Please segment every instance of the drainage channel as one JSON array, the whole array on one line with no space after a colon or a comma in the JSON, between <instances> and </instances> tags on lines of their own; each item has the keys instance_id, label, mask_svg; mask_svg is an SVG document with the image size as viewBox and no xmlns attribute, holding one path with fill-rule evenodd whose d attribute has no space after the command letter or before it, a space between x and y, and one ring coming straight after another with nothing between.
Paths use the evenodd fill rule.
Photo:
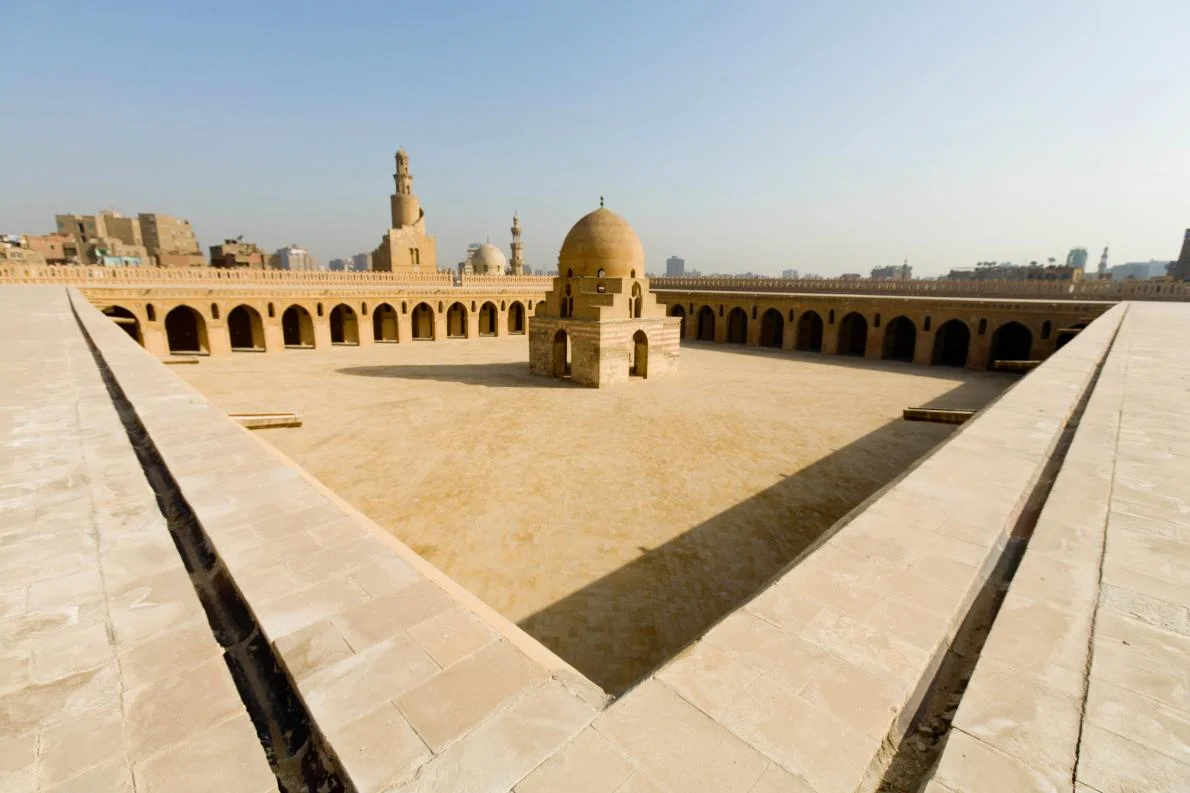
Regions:
<instances>
[{"instance_id":1,"label":"drainage channel","mask_svg":"<svg viewBox=\"0 0 1190 793\"><path fill-rule=\"evenodd\" d=\"M224 651L224 658L244 705L253 723L282 793L355 793L355 789L320 733L312 727L312 720L256 620L202 526L164 462L155 445L72 304L72 312L104 382L148 482L154 492L176 548L206 614L212 632Z\"/></svg>"},{"instance_id":2,"label":"drainage channel","mask_svg":"<svg viewBox=\"0 0 1190 793\"><path fill-rule=\"evenodd\" d=\"M899 743L882 754L883 761L870 774L878 779L866 788L879 793L921 793L945 746L951 724L991 629L1070 447L1082 416L1095 388L1119 330L1117 326L1083 393L1076 404L1022 510L995 567L980 590L929 684L924 698L912 717Z\"/></svg>"}]
</instances>

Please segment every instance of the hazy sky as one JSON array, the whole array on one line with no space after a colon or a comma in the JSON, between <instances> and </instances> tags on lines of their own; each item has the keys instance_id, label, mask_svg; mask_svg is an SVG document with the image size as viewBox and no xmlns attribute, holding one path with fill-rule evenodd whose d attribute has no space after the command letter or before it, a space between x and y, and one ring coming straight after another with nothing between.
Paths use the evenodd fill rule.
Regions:
<instances>
[{"instance_id":1,"label":"hazy sky","mask_svg":"<svg viewBox=\"0 0 1190 793\"><path fill-rule=\"evenodd\" d=\"M294 241L324 260L374 248L387 225L395 148L410 151L415 182L442 265L458 262L468 242L489 239L507 249L512 210L521 213L528 264L552 266L566 229L604 196L639 232L651 271L675 253L703 271L857 273L907 258L920 275L986 260L1062 259L1073 245L1090 249L1092 267L1106 241L1114 262L1175 258L1190 217L1190 6L1188 0L867 2L392 2L70 2L6 0L0 66L0 232L50 232L54 212L156 211L190 218L204 247L240 233L270 249Z\"/></svg>"}]
</instances>

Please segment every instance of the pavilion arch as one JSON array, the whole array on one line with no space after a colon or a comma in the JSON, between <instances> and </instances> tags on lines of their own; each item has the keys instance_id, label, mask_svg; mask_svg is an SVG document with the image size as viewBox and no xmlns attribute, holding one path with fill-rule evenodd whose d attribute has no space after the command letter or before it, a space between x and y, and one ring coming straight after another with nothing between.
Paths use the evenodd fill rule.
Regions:
<instances>
[{"instance_id":1,"label":"pavilion arch","mask_svg":"<svg viewBox=\"0 0 1190 793\"><path fill-rule=\"evenodd\" d=\"M451 304L447 312L447 338L462 338L467 336L468 312L466 307L460 302L456 302Z\"/></svg>"},{"instance_id":2,"label":"pavilion arch","mask_svg":"<svg viewBox=\"0 0 1190 793\"><path fill-rule=\"evenodd\" d=\"M242 304L234 307L227 315L227 325L231 351L264 351L266 347L262 319L260 313L253 307Z\"/></svg>"},{"instance_id":3,"label":"pavilion arch","mask_svg":"<svg viewBox=\"0 0 1190 793\"><path fill-rule=\"evenodd\" d=\"M714 341L716 332L716 318L714 309L710 305L705 305L700 308L697 317L697 339L700 341Z\"/></svg>"},{"instance_id":4,"label":"pavilion arch","mask_svg":"<svg viewBox=\"0 0 1190 793\"><path fill-rule=\"evenodd\" d=\"M482 304L479 309L478 318L478 335L483 336L494 336L498 335L498 325L499 313L496 306L493 302L489 301Z\"/></svg>"},{"instance_id":5,"label":"pavilion arch","mask_svg":"<svg viewBox=\"0 0 1190 793\"><path fill-rule=\"evenodd\" d=\"M342 303L334 306L330 311L329 320L331 340L332 344L346 345L351 346L359 344L359 326L357 314L351 306Z\"/></svg>"},{"instance_id":6,"label":"pavilion arch","mask_svg":"<svg viewBox=\"0 0 1190 793\"><path fill-rule=\"evenodd\" d=\"M206 323L200 312L185 304L172 308L165 316L165 325L168 347L171 354L209 354L209 348Z\"/></svg>"},{"instance_id":7,"label":"pavilion arch","mask_svg":"<svg viewBox=\"0 0 1190 793\"><path fill-rule=\"evenodd\" d=\"M868 323L865 317L857 312L849 312L840 321L836 352L840 355L861 356L865 355L868 333Z\"/></svg>"},{"instance_id":8,"label":"pavilion arch","mask_svg":"<svg viewBox=\"0 0 1190 793\"><path fill-rule=\"evenodd\" d=\"M414 306L411 317L411 335L414 340L433 340L435 336L435 319L432 307L424 301Z\"/></svg>"},{"instance_id":9,"label":"pavilion arch","mask_svg":"<svg viewBox=\"0 0 1190 793\"><path fill-rule=\"evenodd\" d=\"M525 330L525 307L520 301L513 301L509 306L507 318L507 328L509 334L524 334Z\"/></svg>"},{"instance_id":10,"label":"pavilion arch","mask_svg":"<svg viewBox=\"0 0 1190 793\"><path fill-rule=\"evenodd\" d=\"M884 330L882 354L882 359L913 362L916 345L917 329L912 320L905 316L897 316L885 324Z\"/></svg>"},{"instance_id":11,"label":"pavilion arch","mask_svg":"<svg viewBox=\"0 0 1190 793\"><path fill-rule=\"evenodd\" d=\"M674 317L679 317L681 321L680 324L679 338L685 338L686 328L686 309L680 304L675 303L669 307L668 314Z\"/></svg>"},{"instance_id":12,"label":"pavilion arch","mask_svg":"<svg viewBox=\"0 0 1190 793\"><path fill-rule=\"evenodd\" d=\"M571 373L570 352L570 345L569 338L565 330L560 329L554 334L553 345L553 358L552 375L556 378L568 377Z\"/></svg>"},{"instance_id":13,"label":"pavilion arch","mask_svg":"<svg viewBox=\"0 0 1190 793\"><path fill-rule=\"evenodd\" d=\"M727 342L734 344L746 344L747 340L748 324L748 316L746 311L742 308L737 306L731 309L727 317Z\"/></svg>"},{"instance_id":14,"label":"pavilion arch","mask_svg":"<svg viewBox=\"0 0 1190 793\"><path fill-rule=\"evenodd\" d=\"M643 330L638 330L633 334L631 351L632 357L630 361L629 373L630 377L648 378L648 336Z\"/></svg>"},{"instance_id":15,"label":"pavilion arch","mask_svg":"<svg viewBox=\"0 0 1190 793\"><path fill-rule=\"evenodd\" d=\"M822 352L824 325L823 319L816 311L808 310L802 312L798 320L795 347L799 351Z\"/></svg>"},{"instance_id":16,"label":"pavilion arch","mask_svg":"<svg viewBox=\"0 0 1190 793\"><path fill-rule=\"evenodd\" d=\"M114 305L104 307L101 312L110 318L134 340L143 346L143 338L139 321L133 312L121 306Z\"/></svg>"},{"instance_id":17,"label":"pavilion arch","mask_svg":"<svg viewBox=\"0 0 1190 793\"><path fill-rule=\"evenodd\" d=\"M992 333L988 363L988 369L995 368L995 363L1000 360L1029 360L1032 350L1033 337L1031 331L1021 323L1014 321L1010 321L1001 325Z\"/></svg>"},{"instance_id":18,"label":"pavilion arch","mask_svg":"<svg viewBox=\"0 0 1190 793\"><path fill-rule=\"evenodd\" d=\"M951 319L939 325L934 335L934 343L931 360L934 365L961 367L965 367L968 359L971 336L970 328L964 321L957 319Z\"/></svg>"},{"instance_id":19,"label":"pavilion arch","mask_svg":"<svg viewBox=\"0 0 1190 793\"><path fill-rule=\"evenodd\" d=\"M766 347L781 348L783 340L785 320L780 310L773 308L768 308L761 317L759 345Z\"/></svg>"},{"instance_id":20,"label":"pavilion arch","mask_svg":"<svg viewBox=\"0 0 1190 793\"><path fill-rule=\"evenodd\" d=\"M398 315L393 306L385 302L373 306L372 311L373 339L378 342L397 342L399 338L398 333Z\"/></svg>"},{"instance_id":21,"label":"pavilion arch","mask_svg":"<svg viewBox=\"0 0 1190 793\"><path fill-rule=\"evenodd\" d=\"M282 333L284 346L288 348L314 348L315 342L313 323L310 313L306 308L300 305L295 304L286 308L282 314Z\"/></svg>"}]
</instances>

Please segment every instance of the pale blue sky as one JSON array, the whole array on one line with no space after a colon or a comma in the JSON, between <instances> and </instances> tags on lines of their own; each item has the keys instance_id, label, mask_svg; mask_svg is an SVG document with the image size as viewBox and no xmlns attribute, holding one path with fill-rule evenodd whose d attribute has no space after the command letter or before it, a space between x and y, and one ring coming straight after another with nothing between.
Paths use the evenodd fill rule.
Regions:
<instances>
[{"instance_id":1,"label":"pale blue sky","mask_svg":"<svg viewBox=\"0 0 1190 793\"><path fill-rule=\"evenodd\" d=\"M359 2L70 2L6 0L0 69L0 232L47 232L55 212L158 211L190 218L204 246L241 234L270 248L297 241L323 260L373 248L387 226L394 149L405 145L442 265L459 261L468 242L489 239L507 249L511 212L520 210L529 264L551 266L569 224L597 205L600 194L639 231L651 271L675 253L703 271L858 273L908 257L920 275L986 260L1062 259L1073 245L1090 248L1092 266L1109 240L1113 262L1175 258L1190 215L1190 4L1185 0L933 2Z\"/></svg>"}]
</instances>

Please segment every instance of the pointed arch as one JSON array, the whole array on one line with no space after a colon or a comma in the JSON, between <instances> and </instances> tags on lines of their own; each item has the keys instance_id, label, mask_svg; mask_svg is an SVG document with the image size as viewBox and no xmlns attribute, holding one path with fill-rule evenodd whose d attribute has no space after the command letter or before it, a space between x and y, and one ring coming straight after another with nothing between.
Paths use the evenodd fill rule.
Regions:
<instances>
[{"instance_id":1,"label":"pointed arch","mask_svg":"<svg viewBox=\"0 0 1190 793\"><path fill-rule=\"evenodd\" d=\"M266 346L262 319L260 313L254 308L245 304L241 304L234 307L227 315L227 326L231 351L265 351Z\"/></svg>"}]
</instances>

